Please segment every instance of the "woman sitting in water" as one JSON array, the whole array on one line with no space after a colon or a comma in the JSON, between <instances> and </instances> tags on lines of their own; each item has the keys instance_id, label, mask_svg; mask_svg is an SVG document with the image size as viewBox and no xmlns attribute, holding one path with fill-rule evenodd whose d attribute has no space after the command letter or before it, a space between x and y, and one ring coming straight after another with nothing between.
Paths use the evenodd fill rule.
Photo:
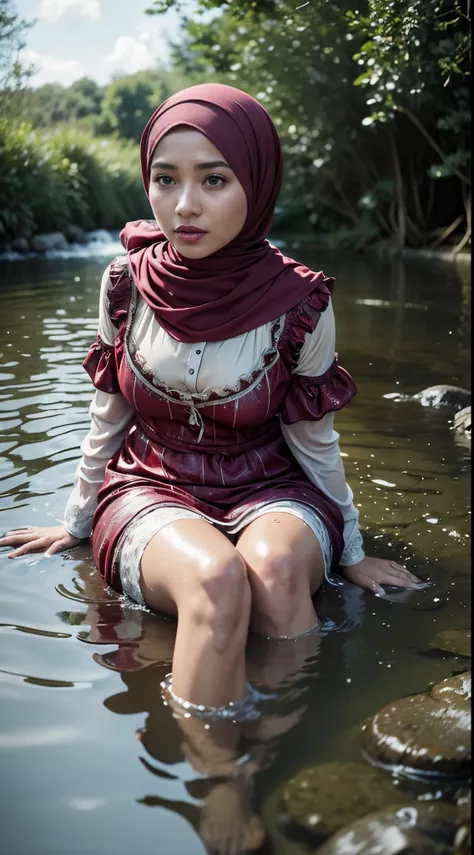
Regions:
<instances>
[{"instance_id":1,"label":"woman sitting in water","mask_svg":"<svg viewBox=\"0 0 474 855\"><path fill-rule=\"evenodd\" d=\"M385 584L407 587L420 581L396 562L365 557L351 490L346 484L333 417L353 396L356 386L335 358L335 331L331 297L333 280L283 255L266 240L282 180L282 153L276 129L264 108L248 94L224 85L206 84L188 88L165 101L150 118L140 142L143 179L155 220L127 223L121 237L128 254L111 262L101 285L99 331L84 364L97 389L90 408L91 428L82 445L82 456L62 526L14 530L0 540L0 546L13 546L12 558L39 550L50 556L92 535L94 559L107 584L156 611L179 616L168 698L202 715L237 715L252 706L252 692L246 681L245 648L249 627L266 637L293 639L318 631L312 596L337 567L349 581L381 595Z\"/></svg>"}]
</instances>

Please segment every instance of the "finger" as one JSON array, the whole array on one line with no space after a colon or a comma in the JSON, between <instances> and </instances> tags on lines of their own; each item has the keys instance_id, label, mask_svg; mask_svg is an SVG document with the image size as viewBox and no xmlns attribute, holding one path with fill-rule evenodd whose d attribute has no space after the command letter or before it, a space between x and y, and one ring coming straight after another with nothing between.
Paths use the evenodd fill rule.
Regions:
<instances>
[{"instance_id":1,"label":"finger","mask_svg":"<svg viewBox=\"0 0 474 855\"><path fill-rule=\"evenodd\" d=\"M65 542L61 540L52 544L44 553L45 556L49 556L57 553L62 551L62 550L70 548L70 545Z\"/></svg>"},{"instance_id":2,"label":"finger","mask_svg":"<svg viewBox=\"0 0 474 855\"><path fill-rule=\"evenodd\" d=\"M381 585L368 575L364 573L357 573L357 585L377 595L381 596L385 596L385 592Z\"/></svg>"},{"instance_id":3,"label":"finger","mask_svg":"<svg viewBox=\"0 0 474 855\"><path fill-rule=\"evenodd\" d=\"M400 574L392 574L382 583L398 587L402 587L411 588L419 587L423 584L418 580L413 581L410 577Z\"/></svg>"},{"instance_id":4,"label":"finger","mask_svg":"<svg viewBox=\"0 0 474 855\"><path fill-rule=\"evenodd\" d=\"M23 535L27 533L30 533L34 531L33 527L29 526L21 527L12 530L8 530L2 535L0 539L11 536L18 535Z\"/></svg>"},{"instance_id":5,"label":"finger","mask_svg":"<svg viewBox=\"0 0 474 855\"><path fill-rule=\"evenodd\" d=\"M0 546L9 546L19 544L27 543L37 539L37 535L31 532L27 533L22 534L19 534L7 536L0 538Z\"/></svg>"},{"instance_id":6,"label":"finger","mask_svg":"<svg viewBox=\"0 0 474 855\"><path fill-rule=\"evenodd\" d=\"M413 584L420 584L421 580L417 576L413 574L406 568L396 564L390 562L390 568L389 572L407 579Z\"/></svg>"},{"instance_id":7,"label":"finger","mask_svg":"<svg viewBox=\"0 0 474 855\"><path fill-rule=\"evenodd\" d=\"M23 555L32 553L37 552L42 552L47 544L44 541L44 539L37 539L36 541L30 542L19 547L19 548L8 554L8 558L15 558Z\"/></svg>"}]
</instances>

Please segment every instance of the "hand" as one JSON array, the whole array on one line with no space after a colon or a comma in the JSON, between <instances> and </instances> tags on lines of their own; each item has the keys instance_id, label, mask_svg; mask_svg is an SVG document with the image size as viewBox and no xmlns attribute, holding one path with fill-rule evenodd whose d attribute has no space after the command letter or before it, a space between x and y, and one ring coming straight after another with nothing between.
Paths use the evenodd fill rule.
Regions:
<instances>
[{"instance_id":1,"label":"hand","mask_svg":"<svg viewBox=\"0 0 474 855\"><path fill-rule=\"evenodd\" d=\"M353 583L380 596L386 595L382 585L387 585L408 588L423 584L421 580L401 565L393 561L366 556L366 557L356 564L342 568L344 577Z\"/></svg>"},{"instance_id":2,"label":"hand","mask_svg":"<svg viewBox=\"0 0 474 855\"><path fill-rule=\"evenodd\" d=\"M75 547L81 540L69 534L63 526L36 527L27 527L13 530L5 533L0 539L0 547L10 546L15 548L9 553L8 558L15 558L29 553L42 552L46 556Z\"/></svg>"}]
</instances>

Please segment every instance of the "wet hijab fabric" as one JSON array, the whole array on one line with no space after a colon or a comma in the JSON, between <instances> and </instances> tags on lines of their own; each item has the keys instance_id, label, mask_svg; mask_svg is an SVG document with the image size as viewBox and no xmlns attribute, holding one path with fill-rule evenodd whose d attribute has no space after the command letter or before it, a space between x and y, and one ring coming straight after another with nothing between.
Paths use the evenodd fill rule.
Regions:
<instances>
[{"instance_id":1,"label":"wet hijab fabric","mask_svg":"<svg viewBox=\"0 0 474 855\"><path fill-rule=\"evenodd\" d=\"M281 146L276 129L268 113L254 98L235 88L220 84L202 84L185 89L169 98L153 113L141 137L141 164L144 186L148 194L150 170L154 149L163 136L178 127L186 126L204 134L219 151L236 175L247 196L248 214L243 230L232 242L204 259L184 258L166 238L155 221L128 222L120 235L127 252L132 276L140 293L153 310L160 325L175 339L182 342L221 341L246 333L278 317L299 303L323 282L324 276L285 256L266 240L281 186L283 167Z\"/></svg>"}]
</instances>

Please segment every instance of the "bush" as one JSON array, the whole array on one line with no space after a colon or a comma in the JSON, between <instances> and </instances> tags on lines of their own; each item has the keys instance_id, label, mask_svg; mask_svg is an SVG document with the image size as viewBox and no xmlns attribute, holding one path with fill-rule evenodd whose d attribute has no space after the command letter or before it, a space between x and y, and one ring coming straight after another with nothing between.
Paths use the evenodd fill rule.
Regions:
<instances>
[{"instance_id":1,"label":"bush","mask_svg":"<svg viewBox=\"0 0 474 855\"><path fill-rule=\"evenodd\" d=\"M84 131L71 128L60 128L47 133L35 131L30 124L0 120L0 234L8 238L64 229L66 225L73 223L85 229L102 228L119 229L126 220L147 216L148 208L141 180L138 146L129 142L93 137Z\"/></svg>"}]
</instances>

